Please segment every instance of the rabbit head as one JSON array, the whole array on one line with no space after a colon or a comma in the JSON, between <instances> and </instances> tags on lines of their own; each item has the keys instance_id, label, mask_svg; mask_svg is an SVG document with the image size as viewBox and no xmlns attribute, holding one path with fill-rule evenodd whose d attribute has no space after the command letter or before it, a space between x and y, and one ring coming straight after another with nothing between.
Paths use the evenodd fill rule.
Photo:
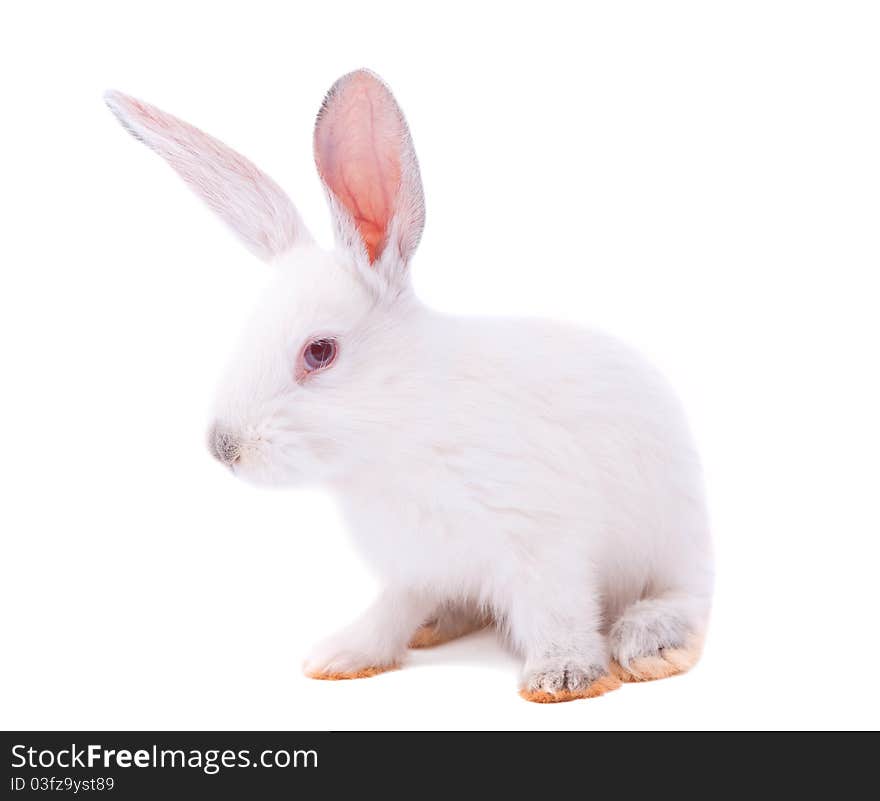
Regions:
<instances>
[{"instance_id":1,"label":"rabbit head","mask_svg":"<svg viewBox=\"0 0 880 801\"><path fill-rule=\"evenodd\" d=\"M283 484L330 480L366 461L389 435L388 414L389 395L405 391L413 342L420 338L419 307L410 290L408 266L424 226L424 205L417 161L404 117L386 85L373 73L362 70L344 76L331 88L319 112L314 133L314 155L335 223L336 247L329 251L317 247L291 201L272 179L225 144L161 110L115 91L106 94L106 102L126 129L160 155L227 224L253 253L273 265L275 275L244 334L242 344L221 386L207 443L215 457L243 477L257 482Z\"/></svg>"}]
</instances>

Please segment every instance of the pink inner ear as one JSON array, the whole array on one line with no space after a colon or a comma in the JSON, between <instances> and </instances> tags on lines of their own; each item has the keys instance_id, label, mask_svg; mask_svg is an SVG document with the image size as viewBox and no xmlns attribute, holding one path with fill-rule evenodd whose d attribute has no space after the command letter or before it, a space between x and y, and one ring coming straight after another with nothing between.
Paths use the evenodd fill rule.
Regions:
<instances>
[{"instance_id":1,"label":"pink inner ear","mask_svg":"<svg viewBox=\"0 0 880 801\"><path fill-rule=\"evenodd\" d=\"M315 154L320 174L326 185L350 213L365 245L370 262L375 262L382 250L395 209L401 182L401 145L406 135L405 125L393 100L381 82L368 73L355 73L328 99L319 120L315 137Z\"/></svg>"}]
</instances>

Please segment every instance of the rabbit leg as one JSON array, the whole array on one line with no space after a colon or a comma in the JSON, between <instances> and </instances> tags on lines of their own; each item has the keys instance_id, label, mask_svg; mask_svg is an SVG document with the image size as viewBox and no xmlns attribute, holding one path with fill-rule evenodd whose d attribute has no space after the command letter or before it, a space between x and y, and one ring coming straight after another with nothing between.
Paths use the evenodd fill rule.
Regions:
<instances>
[{"instance_id":1,"label":"rabbit leg","mask_svg":"<svg viewBox=\"0 0 880 801\"><path fill-rule=\"evenodd\" d=\"M428 616L436 604L436 600L404 588L390 587L384 591L369 609L354 623L317 645L303 667L305 674L314 679L338 680L369 677L398 667L412 633Z\"/></svg>"},{"instance_id":2,"label":"rabbit leg","mask_svg":"<svg viewBox=\"0 0 880 801\"><path fill-rule=\"evenodd\" d=\"M484 628L492 622L491 616L474 605L466 603L457 603L449 602L443 604L433 612L429 620L419 627L413 635L409 643L409 648L426 648L436 646Z\"/></svg>"},{"instance_id":3,"label":"rabbit leg","mask_svg":"<svg viewBox=\"0 0 880 801\"><path fill-rule=\"evenodd\" d=\"M540 703L552 703L594 697L619 687L621 682L610 673L607 644L600 630L599 600L588 592L579 597L569 594L564 597L542 597L517 599L507 618L511 639L524 651L526 659L521 681L520 695L527 700Z\"/></svg>"},{"instance_id":4,"label":"rabbit leg","mask_svg":"<svg viewBox=\"0 0 880 801\"><path fill-rule=\"evenodd\" d=\"M708 610L708 601L698 596L671 593L657 598L640 600L629 606L612 626L609 633L609 643L612 660L612 670L619 679L629 682L661 679L689 670L697 661L701 653L702 639L700 635Z\"/></svg>"}]
</instances>

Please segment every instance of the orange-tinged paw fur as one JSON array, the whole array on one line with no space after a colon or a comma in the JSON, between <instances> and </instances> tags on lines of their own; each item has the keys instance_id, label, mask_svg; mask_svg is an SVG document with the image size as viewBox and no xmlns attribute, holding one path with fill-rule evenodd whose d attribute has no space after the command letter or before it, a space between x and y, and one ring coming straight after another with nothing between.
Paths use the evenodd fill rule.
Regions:
<instances>
[{"instance_id":1,"label":"orange-tinged paw fur","mask_svg":"<svg viewBox=\"0 0 880 801\"><path fill-rule=\"evenodd\" d=\"M594 698L617 689L621 686L621 682L616 676L608 675L600 678L582 690L573 690L562 689L555 692L550 692L542 690L530 690L526 688L520 690L520 696L529 701L542 704L567 702L580 699Z\"/></svg>"},{"instance_id":2,"label":"orange-tinged paw fur","mask_svg":"<svg viewBox=\"0 0 880 801\"><path fill-rule=\"evenodd\" d=\"M397 669L398 665L391 665L379 667L370 667L354 672L310 672L306 673L306 677L317 680L338 681L367 678L375 676L379 674Z\"/></svg>"},{"instance_id":3,"label":"orange-tinged paw fur","mask_svg":"<svg viewBox=\"0 0 880 801\"><path fill-rule=\"evenodd\" d=\"M458 638L463 635L458 633L442 630L436 626L431 624L426 624L417 629L410 641L408 647L413 649L428 648L440 645Z\"/></svg>"},{"instance_id":4,"label":"orange-tinged paw fur","mask_svg":"<svg viewBox=\"0 0 880 801\"><path fill-rule=\"evenodd\" d=\"M638 657L631 660L624 666L616 662L612 662L611 667L612 673L623 682L640 682L658 680L680 674L688 671L695 665L701 654L701 642L693 638L684 648L663 648L656 654Z\"/></svg>"}]
</instances>

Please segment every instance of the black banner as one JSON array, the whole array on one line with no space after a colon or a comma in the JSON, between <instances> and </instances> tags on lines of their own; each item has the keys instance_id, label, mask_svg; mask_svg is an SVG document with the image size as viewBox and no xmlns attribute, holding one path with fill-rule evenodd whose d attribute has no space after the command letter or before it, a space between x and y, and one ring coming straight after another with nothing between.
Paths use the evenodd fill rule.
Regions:
<instances>
[{"instance_id":1,"label":"black banner","mask_svg":"<svg viewBox=\"0 0 880 801\"><path fill-rule=\"evenodd\" d=\"M552 786L575 781L585 796L599 792L630 797L636 792L689 794L699 790L714 795L710 785L720 782L728 792L737 787L761 795L772 788L790 793L795 785L806 783L811 790L856 788L868 762L858 756L875 744L868 739L764 734L725 735L674 733L371 733L279 732L6 732L2 734L2 792L4 798L36 799L51 798L133 799L218 798L254 799L291 798L301 793L326 794L337 789L379 796L414 795L429 787L435 793L445 786L464 793L472 777L488 778L496 786L513 783L520 792L530 785L545 792Z\"/></svg>"}]
</instances>

